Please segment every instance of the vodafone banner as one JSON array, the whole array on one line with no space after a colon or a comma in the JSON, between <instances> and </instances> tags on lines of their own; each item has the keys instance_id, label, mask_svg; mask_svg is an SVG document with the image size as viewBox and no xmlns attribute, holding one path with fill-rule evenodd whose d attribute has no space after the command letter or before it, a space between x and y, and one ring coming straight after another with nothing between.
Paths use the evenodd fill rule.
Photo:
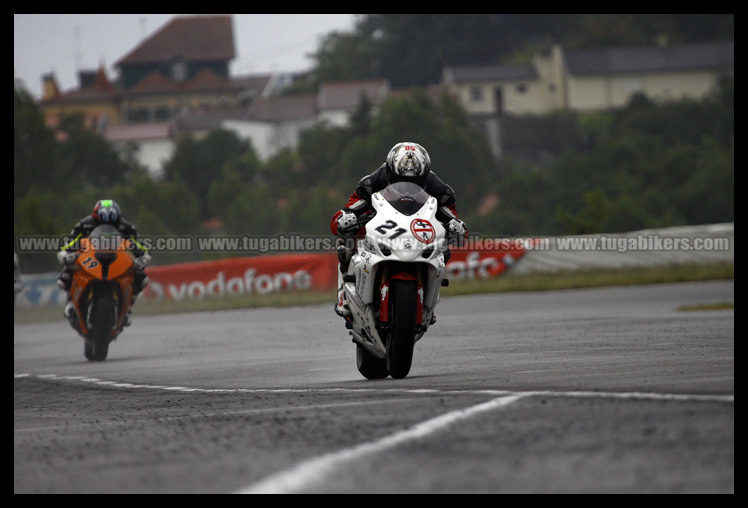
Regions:
<instances>
[{"instance_id":1,"label":"vodafone banner","mask_svg":"<svg viewBox=\"0 0 748 508\"><path fill-rule=\"evenodd\" d=\"M524 244L520 242L487 239L479 242L469 248L453 249L450 261L446 264L447 277L452 281L467 279L483 279L498 276L515 264L527 252Z\"/></svg>"},{"instance_id":2,"label":"vodafone banner","mask_svg":"<svg viewBox=\"0 0 748 508\"><path fill-rule=\"evenodd\" d=\"M146 299L179 301L187 299L216 298L253 294L264 295L276 292L292 290L328 289L335 287L337 280L337 258L335 254L326 253L322 254L288 254L256 257L234 258L222 260L149 267L147 271L150 283L141 296Z\"/></svg>"},{"instance_id":3,"label":"vodafone banner","mask_svg":"<svg viewBox=\"0 0 748 508\"><path fill-rule=\"evenodd\" d=\"M252 294L263 295L285 291L332 290L337 286L337 256L333 253L316 253L312 254L288 254L234 258L222 260L149 267L147 271L150 283L142 295L144 299L181 301L187 299L218 298ZM468 279L496 277L506 271L526 253L523 244L494 243L486 239L470 248L454 249L450 261L446 266L448 278L453 281Z\"/></svg>"}]
</instances>

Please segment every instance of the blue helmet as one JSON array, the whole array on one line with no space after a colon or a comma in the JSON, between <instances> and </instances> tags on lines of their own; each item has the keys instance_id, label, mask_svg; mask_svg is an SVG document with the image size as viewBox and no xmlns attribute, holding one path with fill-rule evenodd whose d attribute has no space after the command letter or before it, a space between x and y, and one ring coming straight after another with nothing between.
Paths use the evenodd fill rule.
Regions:
<instances>
[{"instance_id":1,"label":"blue helmet","mask_svg":"<svg viewBox=\"0 0 748 508\"><path fill-rule=\"evenodd\" d=\"M95 224L116 224L121 217L121 211L119 205L113 200L99 200L96 204L93 210L93 217Z\"/></svg>"}]
</instances>

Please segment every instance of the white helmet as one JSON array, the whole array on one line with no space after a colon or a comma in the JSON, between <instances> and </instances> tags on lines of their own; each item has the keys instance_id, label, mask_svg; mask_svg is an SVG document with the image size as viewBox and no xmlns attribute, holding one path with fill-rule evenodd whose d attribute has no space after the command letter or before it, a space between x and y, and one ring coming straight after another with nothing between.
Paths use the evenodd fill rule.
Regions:
<instances>
[{"instance_id":1,"label":"white helmet","mask_svg":"<svg viewBox=\"0 0 748 508\"><path fill-rule=\"evenodd\" d=\"M427 151L420 144L409 142L402 142L395 145L388 154L386 162L391 175L399 177L404 177L413 178L425 176L430 170L431 162Z\"/></svg>"}]
</instances>

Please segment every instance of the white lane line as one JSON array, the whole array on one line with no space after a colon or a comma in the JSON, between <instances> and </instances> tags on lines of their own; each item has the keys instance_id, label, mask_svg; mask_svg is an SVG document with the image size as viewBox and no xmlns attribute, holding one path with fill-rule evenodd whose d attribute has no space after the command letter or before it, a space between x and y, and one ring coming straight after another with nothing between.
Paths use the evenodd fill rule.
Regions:
<instances>
[{"instance_id":1,"label":"white lane line","mask_svg":"<svg viewBox=\"0 0 748 508\"><path fill-rule=\"evenodd\" d=\"M430 394L445 395L449 394L468 395L487 395L495 397L519 394L526 396L594 398L610 398L655 400L717 402L734 403L734 395L704 394L674 394L650 392L617 392L595 391L526 391L522 392L493 389L419 389L397 388L386 389L378 388L323 388L287 389L239 388L233 389L201 388L140 384L110 381L82 376L61 376L53 374L44 374L38 375L25 373L21 374L15 373L13 378L34 378L55 381L74 381L115 388L140 389L159 391L179 391L187 393L257 393L262 394L273 393L277 394L290 393L369 393Z\"/></svg>"},{"instance_id":2,"label":"white lane line","mask_svg":"<svg viewBox=\"0 0 748 508\"><path fill-rule=\"evenodd\" d=\"M159 391L163 390L172 391L179 391L187 393L254 393L263 394L272 393L276 394L293 393L397 393L420 394L473 394L495 396L506 395L513 393L506 390L485 389L465 390L417 389L348 388L280 388L276 389L268 388L237 388L233 389L213 388L202 388L140 384L109 381L96 378L81 376L65 376L53 374L42 374L14 373L14 379L31 378L55 381L71 381L87 383L114 388L141 389Z\"/></svg>"},{"instance_id":3,"label":"white lane line","mask_svg":"<svg viewBox=\"0 0 748 508\"><path fill-rule=\"evenodd\" d=\"M75 381L119 388L135 388L159 391L164 390L197 393L364 393L451 394L491 395L495 397L487 402L443 415L416 425L410 428L370 443L364 443L348 449L307 460L288 470L277 473L260 482L242 489L236 493L289 493L317 481L343 464L397 445L408 440L416 439L435 432L448 425L470 417L481 412L503 407L525 397L550 397L648 400L694 402L718 402L734 404L734 395L722 395L676 394L641 392L558 391L537 391L515 392L485 389L481 390L399 389L332 388L326 389L209 389L151 385L115 382L80 376L59 376L52 374L39 375L29 374L14 374L14 378L28 377L48 380Z\"/></svg>"},{"instance_id":4,"label":"white lane line","mask_svg":"<svg viewBox=\"0 0 748 508\"><path fill-rule=\"evenodd\" d=\"M346 463L362 459L367 455L374 454L408 441L418 439L434 433L458 421L467 419L477 414L506 406L526 396L524 395L511 395L495 398L487 402L470 407L450 412L435 418L423 422L403 431L398 432L375 441L361 444L353 447L307 460L287 470L272 475L266 479L235 492L237 494L286 494L296 492L311 484L316 483Z\"/></svg>"}]
</instances>

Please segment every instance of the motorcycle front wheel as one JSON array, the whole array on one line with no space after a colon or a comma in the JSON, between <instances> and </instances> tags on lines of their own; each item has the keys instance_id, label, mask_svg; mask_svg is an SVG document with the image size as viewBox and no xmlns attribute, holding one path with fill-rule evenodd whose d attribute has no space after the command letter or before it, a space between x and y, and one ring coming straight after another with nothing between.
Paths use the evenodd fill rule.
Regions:
<instances>
[{"instance_id":1,"label":"motorcycle front wheel","mask_svg":"<svg viewBox=\"0 0 748 508\"><path fill-rule=\"evenodd\" d=\"M387 369L385 358L378 358L367 351L364 347L359 344L356 344L356 353L357 367L360 373L366 378L370 380L377 379L383 379L388 377L389 373Z\"/></svg>"},{"instance_id":2,"label":"motorcycle front wheel","mask_svg":"<svg viewBox=\"0 0 748 508\"><path fill-rule=\"evenodd\" d=\"M93 309L89 312L93 312L92 320L92 337L84 339L84 356L91 361L103 361L107 358L111 331L114 325L115 312L114 311L114 303L111 298L101 297L96 299Z\"/></svg>"},{"instance_id":3,"label":"motorcycle front wheel","mask_svg":"<svg viewBox=\"0 0 748 508\"><path fill-rule=\"evenodd\" d=\"M386 346L386 367L391 377L398 379L405 378L410 371L415 341L416 311L417 286L416 281L395 279L390 282L390 308L389 313L390 323Z\"/></svg>"}]
</instances>

